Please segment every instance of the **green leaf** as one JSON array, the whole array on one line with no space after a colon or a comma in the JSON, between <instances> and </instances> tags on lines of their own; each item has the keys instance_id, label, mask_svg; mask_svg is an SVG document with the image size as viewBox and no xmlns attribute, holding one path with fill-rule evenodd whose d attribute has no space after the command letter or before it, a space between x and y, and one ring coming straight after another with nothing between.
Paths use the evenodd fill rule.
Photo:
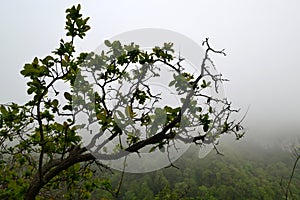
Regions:
<instances>
[{"instance_id":1,"label":"green leaf","mask_svg":"<svg viewBox=\"0 0 300 200\"><path fill-rule=\"evenodd\" d=\"M27 92L29 95L33 93L36 89L35 87L31 87L29 88L28 88Z\"/></svg>"},{"instance_id":2,"label":"green leaf","mask_svg":"<svg viewBox=\"0 0 300 200\"><path fill-rule=\"evenodd\" d=\"M205 80L204 79L201 85L202 88L206 88L207 86L207 84Z\"/></svg>"},{"instance_id":3,"label":"green leaf","mask_svg":"<svg viewBox=\"0 0 300 200\"><path fill-rule=\"evenodd\" d=\"M32 63L33 64L38 65L38 59L39 58L35 57Z\"/></svg>"},{"instance_id":4,"label":"green leaf","mask_svg":"<svg viewBox=\"0 0 300 200\"><path fill-rule=\"evenodd\" d=\"M104 43L107 47L111 47L112 45L109 40L105 40Z\"/></svg>"},{"instance_id":5,"label":"green leaf","mask_svg":"<svg viewBox=\"0 0 300 200\"><path fill-rule=\"evenodd\" d=\"M65 110L69 110L72 111L72 106L70 105L66 105L61 109Z\"/></svg>"},{"instance_id":6,"label":"green leaf","mask_svg":"<svg viewBox=\"0 0 300 200\"><path fill-rule=\"evenodd\" d=\"M70 93L66 92L65 91L64 96L67 100L72 101L72 95Z\"/></svg>"},{"instance_id":7,"label":"green leaf","mask_svg":"<svg viewBox=\"0 0 300 200\"><path fill-rule=\"evenodd\" d=\"M151 152L156 151L154 150L158 147L157 146L153 146L149 151L150 154Z\"/></svg>"},{"instance_id":8,"label":"green leaf","mask_svg":"<svg viewBox=\"0 0 300 200\"><path fill-rule=\"evenodd\" d=\"M159 146L159 150L164 153L165 151L165 147L163 146Z\"/></svg>"},{"instance_id":9,"label":"green leaf","mask_svg":"<svg viewBox=\"0 0 300 200\"><path fill-rule=\"evenodd\" d=\"M203 127L204 132L207 132L209 128L209 125L208 124L204 124Z\"/></svg>"},{"instance_id":10,"label":"green leaf","mask_svg":"<svg viewBox=\"0 0 300 200\"><path fill-rule=\"evenodd\" d=\"M127 106L126 107L125 112L128 117L132 118L136 116L136 115L133 111L131 106L129 105Z\"/></svg>"},{"instance_id":11,"label":"green leaf","mask_svg":"<svg viewBox=\"0 0 300 200\"><path fill-rule=\"evenodd\" d=\"M169 87L173 86L176 82L176 80L174 80L169 83Z\"/></svg>"},{"instance_id":12,"label":"green leaf","mask_svg":"<svg viewBox=\"0 0 300 200\"><path fill-rule=\"evenodd\" d=\"M58 100L56 99L54 99L51 104L52 104L53 107L57 108L58 104Z\"/></svg>"},{"instance_id":13,"label":"green leaf","mask_svg":"<svg viewBox=\"0 0 300 200\"><path fill-rule=\"evenodd\" d=\"M120 111L118 110L116 111L120 117L124 119L125 117L125 115Z\"/></svg>"}]
</instances>

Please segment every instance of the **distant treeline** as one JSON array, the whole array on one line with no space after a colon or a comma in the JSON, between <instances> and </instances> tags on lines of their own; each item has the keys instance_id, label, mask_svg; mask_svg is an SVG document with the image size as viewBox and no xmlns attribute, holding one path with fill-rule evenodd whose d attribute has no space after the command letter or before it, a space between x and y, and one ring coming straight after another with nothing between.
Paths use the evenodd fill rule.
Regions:
<instances>
[{"instance_id":1,"label":"distant treeline","mask_svg":"<svg viewBox=\"0 0 300 200\"><path fill-rule=\"evenodd\" d=\"M252 200L256 200L260 199L265 200L283 199L285 190L295 158L289 151L285 151L281 146L265 146L242 142L235 144L223 142L219 149L225 156L218 155L213 151L203 159L198 158L199 147L192 147L178 160L173 164L180 169L172 167L149 173L143 174L125 174L119 194L119 199L130 200L151 200L156 199L169 200L183 199L194 200L231 200L235 199ZM300 199L300 169L298 165L294 178L290 187L293 199ZM93 194L93 199L115 199L110 193L100 189ZM106 174L110 177L112 188L117 188L121 175L119 171L112 174Z\"/></svg>"}]
</instances>

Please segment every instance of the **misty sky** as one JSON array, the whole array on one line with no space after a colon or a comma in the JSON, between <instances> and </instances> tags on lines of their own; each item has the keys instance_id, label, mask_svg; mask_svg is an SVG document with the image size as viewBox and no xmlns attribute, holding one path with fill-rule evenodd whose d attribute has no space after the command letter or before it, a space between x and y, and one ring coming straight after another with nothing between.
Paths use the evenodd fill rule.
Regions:
<instances>
[{"instance_id":1,"label":"misty sky","mask_svg":"<svg viewBox=\"0 0 300 200\"><path fill-rule=\"evenodd\" d=\"M283 134L287 132L300 133L300 77L300 1L296 0L247 0L243 1L233 0L188 0L184 1L172 0L154 0L150 1L134 0L105 0L81 1L83 13L90 18L91 29L84 40L75 42L78 51L92 51L104 40L123 32L141 28L159 28L168 29L185 35L200 44L205 37L210 37L211 45L217 49L226 49L227 57L219 56L213 56L218 71L231 81L225 84L226 96L233 101L233 105L245 112L250 105L250 109L245 121L245 125L249 134L265 134L276 133ZM64 37L65 9L79 1L68 1L54 0L42 1L32 0L20 1L13 0L11 1L3 1L0 10L1 15L0 50L1 61L0 70L0 103L12 102L23 103L28 99L26 92L26 80L21 77L19 73L25 63L30 62L35 56L43 57L58 47L60 38Z\"/></svg>"}]
</instances>

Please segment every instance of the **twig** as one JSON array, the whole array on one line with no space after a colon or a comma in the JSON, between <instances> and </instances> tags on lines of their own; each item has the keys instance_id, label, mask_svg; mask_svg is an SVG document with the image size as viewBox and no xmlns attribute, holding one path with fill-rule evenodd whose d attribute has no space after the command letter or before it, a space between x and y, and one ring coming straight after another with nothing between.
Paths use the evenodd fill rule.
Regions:
<instances>
[{"instance_id":1,"label":"twig","mask_svg":"<svg viewBox=\"0 0 300 200\"><path fill-rule=\"evenodd\" d=\"M300 158L300 156L299 154L294 164L290 178L285 192L285 199L288 200L288 196L291 182L294 175L295 170L298 162Z\"/></svg>"},{"instance_id":2,"label":"twig","mask_svg":"<svg viewBox=\"0 0 300 200\"><path fill-rule=\"evenodd\" d=\"M120 191L124 176L126 165L127 156L126 155L124 160L123 167L123 171L122 172L120 181L115 194L117 198L118 196Z\"/></svg>"}]
</instances>

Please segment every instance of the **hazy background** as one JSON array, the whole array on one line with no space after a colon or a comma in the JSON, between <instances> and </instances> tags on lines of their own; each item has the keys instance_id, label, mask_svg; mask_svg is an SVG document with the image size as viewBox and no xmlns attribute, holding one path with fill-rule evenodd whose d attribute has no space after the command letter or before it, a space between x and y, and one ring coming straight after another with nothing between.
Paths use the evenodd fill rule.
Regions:
<instances>
[{"instance_id":1,"label":"hazy background","mask_svg":"<svg viewBox=\"0 0 300 200\"><path fill-rule=\"evenodd\" d=\"M184 1L174 0L154 0L150 1L132 0L121 1L113 0L90 0L81 2L84 15L90 17L91 29L83 41L76 41L77 51L92 51L104 40L125 31L141 28L163 28L178 32L187 36L200 44L205 37L209 37L213 47L217 49L226 49L228 57L218 56L213 57L218 70L231 81L225 84L225 90L227 97L233 101L233 105L242 108L243 113L250 107L245 123L249 137L251 136L268 138L274 134L285 135L291 133L300 137L300 89L300 65L300 1L294 0L247 0L243 1L233 0L205 0L188 0ZM1 15L0 22L0 56L1 60L0 69L0 103L12 102L23 103L28 99L26 91L26 80L21 77L19 73L25 63L31 61L35 56L43 57L58 47L60 38L65 37L65 9L80 1L65 1L57 0L40 1L36 0L18 1L3 1L0 10Z\"/></svg>"}]
</instances>

